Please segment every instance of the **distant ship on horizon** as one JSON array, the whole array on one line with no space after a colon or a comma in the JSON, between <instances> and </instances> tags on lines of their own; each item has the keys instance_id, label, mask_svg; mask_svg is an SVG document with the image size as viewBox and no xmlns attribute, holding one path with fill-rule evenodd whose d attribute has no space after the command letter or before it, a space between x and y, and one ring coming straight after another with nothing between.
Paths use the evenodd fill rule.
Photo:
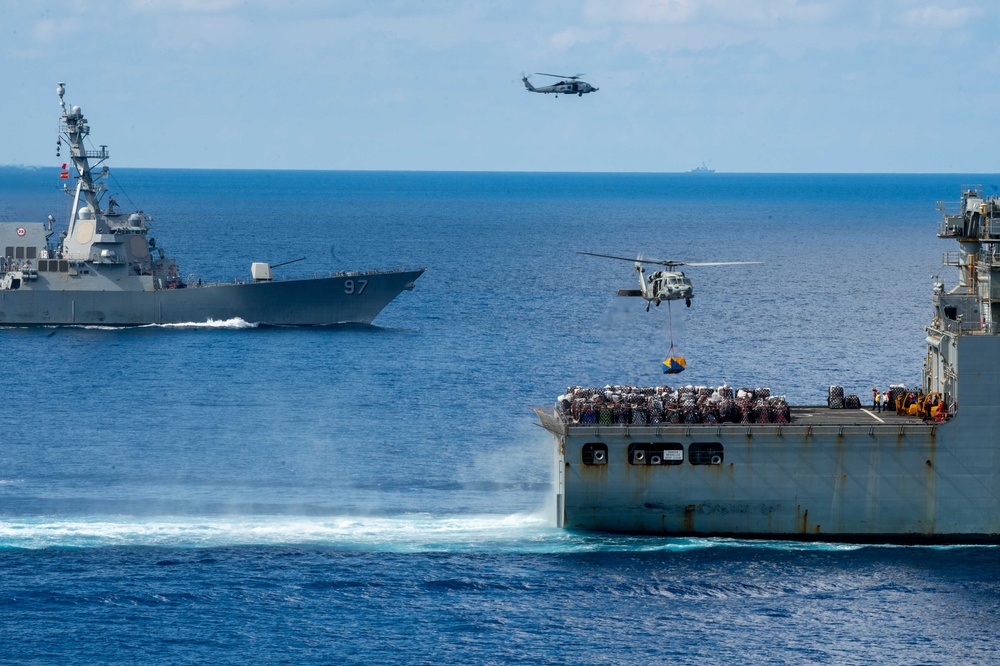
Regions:
<instances>
[{"instance_id":1,"label":"distant ship on horizon","mask_svg":"<svg viewBox=\"0 0 1000 666\"><path fill-rule=\"evenodd\" d=\"M689 171L689 173L696 174L714 174L716 170L708 168L704 162L701 165Z\"/></svg>"}]
</instances>

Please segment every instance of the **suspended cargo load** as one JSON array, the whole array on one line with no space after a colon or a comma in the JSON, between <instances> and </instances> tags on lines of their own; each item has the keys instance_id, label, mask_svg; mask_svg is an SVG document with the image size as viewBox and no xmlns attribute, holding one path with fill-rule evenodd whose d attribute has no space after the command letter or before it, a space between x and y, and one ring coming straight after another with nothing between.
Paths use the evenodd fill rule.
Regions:
<instances>
[{"instance_id":1,"label":"suspended cargo load","mask_svg":"<svg viewBox=\"0 0 1000 666\"><path fill-rule=\"evenodd\" d=\"M664 360L662 364L664 374L677 374L685 370L686 366L686 361L684 357L677 356L673 356Z\"/></svg>"}]
</instances>

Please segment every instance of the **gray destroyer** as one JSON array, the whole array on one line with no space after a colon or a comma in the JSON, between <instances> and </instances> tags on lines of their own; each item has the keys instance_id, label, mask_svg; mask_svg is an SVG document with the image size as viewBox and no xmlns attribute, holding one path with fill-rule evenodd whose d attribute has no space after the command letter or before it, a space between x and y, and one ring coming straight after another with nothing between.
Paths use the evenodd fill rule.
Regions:
<instances>
[{"instance_id":1,"label":"gray destroyer","mask_svg":"<svg viewBox=\"0 0 1000 666\"><path fill-rule=\"evenodd\" d=\"M269 263L253 262L249 281L185 284L175 261L148 236L150 218L141 211L124 214L102 181L108 175L106 146L90 151L83 144L91 129L78 106L66 107L62 82L57 90L62 108L60 146L65 139L76 175L76 188L67 190L74 198L67 227L55 241L52 215L47 222L0 222L0 326L65 325L126 326L207 322L240 319L253 324L287 326L333 325L351 323L370 324L379 312L404 290L411 290L424 269L340 273L304 279L275 280Z\"/></svg>"},{"instance_id":2,"label":"gray destroyer","mask_svg":"<svg viewBox=\"0 0 1000 666\"><path fill-rule=\"evenodd\" d=\"M556 524L570 529L650 534L899 543L1000 543L1000 235L1000 199L983 197L981 186L964 186L958 210L943 206L938 236L958 242L958 251L945 253L945 264L958 268L960 282L948 292L936 281L933 294L934 318L926 330L927 349L920 387L893 389L890 411L843 408L833 386L826 405L795 407L747 388L733 396L727 387L675 391L662 387L570 388L557 402L555 411L536 410L543 426L555 436Z\"/></svg>"}]
</instances>

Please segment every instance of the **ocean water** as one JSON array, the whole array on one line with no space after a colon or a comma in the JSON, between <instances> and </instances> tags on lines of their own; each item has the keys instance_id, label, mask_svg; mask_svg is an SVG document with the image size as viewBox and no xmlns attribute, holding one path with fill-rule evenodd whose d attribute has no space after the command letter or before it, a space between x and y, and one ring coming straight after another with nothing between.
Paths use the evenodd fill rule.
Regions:
<instances>
[{"instance_id":1,"label":"ocean water","mask_svg":"<svg viewBox=\"0 0 1000 666\"><path fill-rule=\"evenodd\" d=\"M116 169L108 186L121 205L153 214L155 238L193 279L247 278L251 261L307 260L276 270L289 277L345 269L427 266L414 291L401 294L369 328L267 329L233 321L117 330L98 328L0 329L5 396L0 433L0 661L10 663L430 663L992 663L1000 629L1000 550L990 547L902 547L626 537L564 532L553 527L551 438L535 425L530 406L548 406L568 385L664 384L660 366L672 339L689 366L673 383L767 387L797 404L821 404L831 383L864 397L872 386L919 382L934 275L951 287L957 276L942 267L936 201L957 201L961 185L975 183L996 194L998 175L512 174L466 173L272 172ZM642 300L615 298L617 288L635 288L631 264L579 255L579 251L697 262L760 261L744 266L690 267L696 293L692 308L664 305L646 314ZM0 168L0 221L64 220L68 206L55 170Z\"/></svg>"}]
</instances>

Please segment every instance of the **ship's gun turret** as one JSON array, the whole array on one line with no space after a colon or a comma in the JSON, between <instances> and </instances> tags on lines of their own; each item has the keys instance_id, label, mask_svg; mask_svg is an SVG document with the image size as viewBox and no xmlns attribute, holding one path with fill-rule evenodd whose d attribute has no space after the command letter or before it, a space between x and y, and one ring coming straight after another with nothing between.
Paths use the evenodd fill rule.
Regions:
<instances>
[{"instance_id":1,"label":"ship's gun turret","mask_svg":"<svg viewBox=\"0 0 1000 666\"><path fill-rule=\"evenodd\" d=\"M251 265L251 272L254 282L269 282L273 280L273 273L272 269L283 266L302 261L307 257L301 257L296 259L282 262L272 265L266 262L253 262Z\"/></svg>"}]
</instances>

